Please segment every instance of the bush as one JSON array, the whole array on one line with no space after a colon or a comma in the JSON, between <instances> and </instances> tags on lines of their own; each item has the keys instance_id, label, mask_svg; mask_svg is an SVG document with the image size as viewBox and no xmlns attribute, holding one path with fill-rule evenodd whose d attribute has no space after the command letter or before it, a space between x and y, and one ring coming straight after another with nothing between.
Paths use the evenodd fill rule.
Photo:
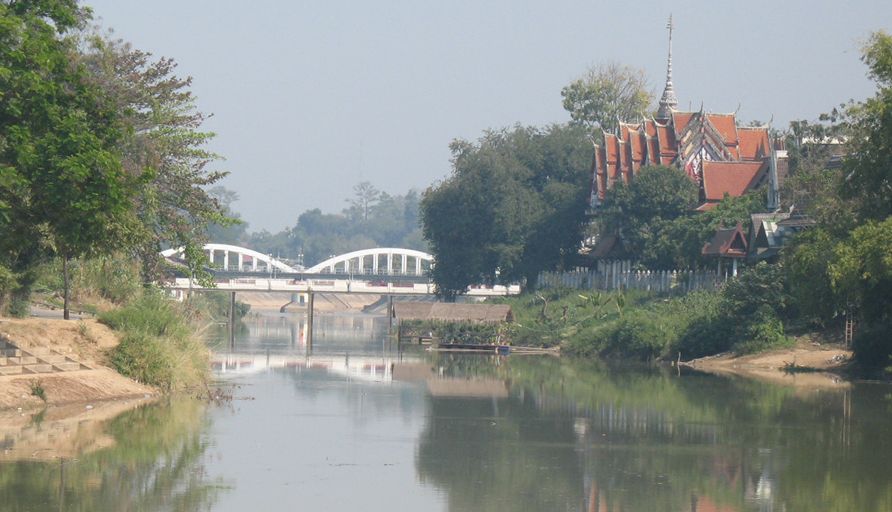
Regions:
<instances>
[{"instance_id":1,"label":"bush","mask_svg":"<svg viewBox=\"0 0 892 512\"><path fill-rule=\"evenodd\" d=\"M731 350L732 340L728 332L726 324L714 316L705 315L695 319L679 339L677 344L673 347L672 354L679 354L680 358L687 360L725 352Z\"/></svg>"},{"instance_id":2,"label":"bush","mask_svg":"<svg viewBox=\"0 0 892 512\"><path fill-rule=\"evenodd\" d=\"M173 388L174 374L174 360L168 346L171 340L164 340L139 331L126 334L112 353L111 361L118 372L140 382L159 387L169 391Z\"/></svg>"},{"instance_id":3,"label":"bush","mask_svg":"<svg viewBox=\"0 0 892 512\"><path fill-rule=\"evenodd\" d=\"M892 321L887 320L880 322L859 324L853 342L853 348L855 361L866 369L881 369L892 363L892 357L889 346L890 334L892 330Z\"/></svg>"},{"instance_id":4,"label":"bush","mask_svg":"<svg viewBox=\"0 0 892 512\"><path fill-rule=\"evenodd\" d=\"M785 336L781 316L787 305L782 268L760 263L743 272L738 278L728 281L711 304L701 310L693 312L695 316L674 347L672 352L681 352L685 359L700 357L730 351L738 353L751 353L789 345L792 341Z\"/></svg>"},{"instance_id":5,"label":"bush","mask_svg":"<svg viewBox=\"0 0 892 512\"><path fill-rule=\"evenodd\" d=\"M742 335L738 337L733 347L735 352L742 354L755 353L771 349L792 346L792 339L785 336L782 321L769 309L761 311L745 325Z\"/></svg>"},{"instance_id":6,"label":"bush","mask_svg":"<svg viewBox=\"0 0 892 512\"><path fill-rule=\"evenodd\" d=\"M641 360L651 360L660 356L670 342L670 334L651 316L642 311L638 311L621 319L605 330L603 344L599 354L609 357L628 357Z\"/></svg>"},{"instance_id":7,"label":"bush","mask_svg":"<svg viewBox=\"0 0 892 512\"><path fill-rule=\"evenodd\" d=\"M189 300L192 310L211 320L224 322L228 321L230 302L230 292L224 291L204 291L200 293L193 293ZM250 305L236 300L234 314L236 319L242 319L250 310Z\"/></svg>"},{"instance_id":8,"label":"bush","mask_svg":"<svg viewBox=\"0 0 892 512\"><path fill-rule=\"evenodd\" d=\"M208 350L194 332L184 307L155 291L146 291L139 298L122 308L101 314L98 320L125 334L120 343L111 354L111 363L122 374L144 383L156 386L168 391L187 390L204 384L208 370Z\"/></svg>"}]
</instances>

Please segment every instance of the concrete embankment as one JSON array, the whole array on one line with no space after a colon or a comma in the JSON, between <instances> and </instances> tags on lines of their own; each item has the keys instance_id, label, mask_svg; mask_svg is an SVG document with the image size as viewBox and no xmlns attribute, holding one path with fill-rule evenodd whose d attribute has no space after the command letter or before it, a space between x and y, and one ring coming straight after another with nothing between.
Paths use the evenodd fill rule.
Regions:
<instances>
[{"instance_id":1,"label":"concrete embankment","mask_svg":"<svg viewBox=\"0 0 892 512\"><path fill-rule=\"evenodd\" d=\"M111 400L152 398L159 394L155 388L138 383L119 374L106 366L106 352L118 344L118 338L112 330L92 319L72 321L43 318L0 319L0 409L24 409L76 403L86 403Z\"/></svg>"}]
</instances>

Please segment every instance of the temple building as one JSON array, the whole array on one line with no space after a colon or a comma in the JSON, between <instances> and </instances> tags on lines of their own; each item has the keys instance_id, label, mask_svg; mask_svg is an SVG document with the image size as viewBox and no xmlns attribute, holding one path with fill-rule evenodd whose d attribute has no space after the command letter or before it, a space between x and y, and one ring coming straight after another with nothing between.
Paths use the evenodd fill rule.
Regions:
<instances>
[{"instance_id":1,"label":"temple building","mask_svg":"<svg viewBox=\"0 0 892 512\"><path fill-rule=\"evenodd\" d=\"M672 82L672 22L669 18L669 51L666 84L655 115L632 122L621 120L616 133L603 132L603 143L595 145L592 173L591 206L595 209L603 203L607 190L619 182L629 184L643 166L674 166L685 171L700 187L700 211L714 207L726 194L733 197L763 186L768 186L768 209L777 209L779 182L786 170L785 152L775 150L767 126L751 127L738 126L735 114L720 114L703 111L683 112L677 109L678 102Z\"/></svg>"}]
</instances>

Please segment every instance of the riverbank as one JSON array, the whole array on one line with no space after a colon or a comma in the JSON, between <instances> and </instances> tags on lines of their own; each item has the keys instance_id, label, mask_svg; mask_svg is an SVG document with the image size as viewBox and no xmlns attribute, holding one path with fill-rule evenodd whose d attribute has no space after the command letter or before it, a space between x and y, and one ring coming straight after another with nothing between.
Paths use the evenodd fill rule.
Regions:
<instances>
[{"instance_id":1,"label":"riverbank","mask_svg":"<svg viewBox=\"0 0 892 512\"><path fill-rule=\"evenodd\" d=\"M22 372L0 376L0 409L34 409L48 405L55 406L83 403L85 408L95 402L154 398L161 395L156 388L142 384L121 375L109 367L107 353L120 343L119 337L113 330L93 319L69 320L46 318L27 318L23 319L1 318L0 323L0 335L7 345L13 346L23 354L38 354L33 362L21 356L19 362L5 356L1 368ZM66 363L39 364L41 360L53 361L59 359ZM29 363L20 368L14 368L17 363ZM31 373L32 367L40 373Z\"/></svg>"},{"instance_id":2,"label":"riverbank","mask_svg":"<svg viewBox=\"0 0 892 512\"><path fill-rule=\"evenodd\" d=\"M820 345L800 339L794 347L772 350L754 354L742 355L727 353L704 357L680 363L681 366L718 375L737 376L799 387L824 388L844 388L850 386L846 373L851 362L852 352L841 345Z\"/></svg>"}]
</instances>

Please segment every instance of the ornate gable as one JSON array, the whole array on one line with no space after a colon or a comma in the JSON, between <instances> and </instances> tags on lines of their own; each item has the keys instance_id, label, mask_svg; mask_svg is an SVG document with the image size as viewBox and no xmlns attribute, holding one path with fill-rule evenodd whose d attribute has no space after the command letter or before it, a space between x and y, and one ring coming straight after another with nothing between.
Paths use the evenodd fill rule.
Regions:
<instances>
[{"instance_id":1,"label":"ornate gable","mask_svg":"<svg viewBox=\"0 0 892 512\"><path fill-rule=\"evenodd\" d=\"M777 165L775 152L771 146L767 127L738 127L735 114L720 114L704 112L702 106L699 112L681 112L676 110L677 100L671 80L671 35L672 27L670 18L670 46L666 85L657 116L631 123L621 120L615 133L603 132L603 146L595 145L592 184L592 206L597 206L618 179L629 184L644 165L676 166L686 172L691 179L700 185L702 204L700 210L709 209L726 193L736 196L762 184L767 178L770 182L769 207L777 204ZM713 165L747 163L751 165Z\"/></svg>"}]
</instances>

